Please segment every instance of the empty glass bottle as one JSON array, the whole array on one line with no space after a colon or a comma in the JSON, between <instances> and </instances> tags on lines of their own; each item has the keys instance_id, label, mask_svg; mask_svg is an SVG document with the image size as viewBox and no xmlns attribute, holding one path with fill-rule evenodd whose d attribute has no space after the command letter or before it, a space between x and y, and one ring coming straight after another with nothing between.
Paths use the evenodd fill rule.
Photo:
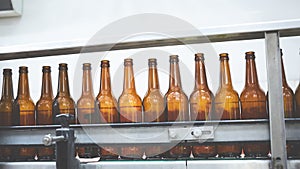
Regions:
<instances>
[{"instance_id":1,"label":"empty glass bottle","mask_svg":"<svg viewBox=\"0 0 300 169\"><path fill-rule=\"evenodd\" d=\"M231 77L229 65L229 58L227 53L221 53L220 56L220 85L216 93L215 98L215 114L214 118L216 119L225 120L233 120L240 119L239 101L239 97L238 94L233 88L231 80ZM219 143L217 146L217 151L220 156L226 156L235 157L240 155L241 151L241 147L239 144L231 143Z\"/></svg>"},{"instance_id":2,"label":"empty glass bottle","mask_svg":"<svg viewBox=\"0 0 300 169\"><path fill-rule=\"evenodd\" d=\"M43 71L42 84L41 95L39 100L37 101L36 106L36 121L37 125L49 125L53 124L53 115L52 111L53 97L54 99L52 87L51 71L51 67L49 66L43 66L42 73ZM38 149L38 155L39 159L46 160L50 160L54 158L54 151L53 147L44 147Z\"/></svg>"},{"instance_id":3,"label":"empty glass bottle","mask_svg":"<svg viewBox=\"0 0 300 169\"><path fill-rule=\"evenodd\" d=\"M63 63L59 64L59 70L58 89L57 94L55 98L54 97L53 108L53 121L57 124L56 120L55 119L56 115L61 114L70 114L74 116L74 120L72 120L71 119L70 124L75 124L76 122L77 117L75 115L75 103L70 94L69 87L68 74L67 69L68 71L68 68L66 63Z\"/></svg>"},{"instance_id":4,"label":"empty glass bottle","mask_svg":"<svg viewBox=\"0 0 300 169\"><path fill-rule=\"evenodd\" d=\"M79 124L92 124L97 123L98 116L99 114L95 111L96 109L95 98L93 93L93 89L91 73L91 64L89 63L84 63L82 69L83 69L82 86L82 92L81 96L77 102L77 112L78 120ZM80 157L89 158L98 156L98 146L96 145L90 145L88 146L79 146L77 150L79 158Z\"/></svg>"},{"instance_id":5,"label":"empty glass bottle","mask_svg":"<svg viewBox=\"0 0 300 169\"><path fill-rule=\"evenodd\" d=\"M296 108L295 112L295 116L296 118L300 118L300 81L296 89L295 94L295 110Z\"/></svg>"},{"instance_id":6,"label":"empty glass bottle","mask_svg":"<svg viewBox=\"0 0 300 169\"><path fill-rule=\"evenodd\" d=\"M266 97L264 92L260 87L257 74L255 60L255 53L251 51L250 52L246 52L246 57L245 55L246 63L246 75L245 86L240 96L241 104L241 118L244 119L266 119L268 118L266 102ZM270 150L269 144L268 143L260 142L256 142L254 143L245 143L243 147L244 151L247 156L258 157L263 156L267 156L267 155Z\"/></svg>"},{"instance_id":7,"label":"empty glass bottle","mask_svg":"<svg viewBox=\"0 0 300 169\"><path fill-rule=\"evenodd\" d=\"M196 54L195 55L195 84L194 89L190 96L189 103L190 101L190 108L191 120L200 121L204 121L211 120L211 115L213 111L213 106L214 98L213 94L209 88L207 82L205 66L204 61L204 54L202 53L198 53ZM192 149L193 155L196 157L211 157L216 155L216 150L215 146L205 142L197 145L194 145Z\"/></svg>"},{"instance_id":8,"label":"empty glass bottle","mask_svg":"<svg viewBox=\"0 0 300 169\"><path fill-rule=\"evenodd\" d=\"M124 79L123 90L121 96L120 96L118 101L118 105L120 116L120 122L123 123L129 123L142 122L142 101L141 99L136 92L135 85L134 75L133 70L133 63L132 59L128 58L124 60ZM121 149L121 156L125 157L136 158L141 158L143 154L143 151L141 146L123 146Z\"/></svg>"},{"instance_id":9,"label":"empty glass bottle","mask_svg":"<svg viewBox=\"0 0 300 169\"><path fill-rule=\"evenodd\" d=\"M10 69L3 69L3 77L2 94L0 102L0 126L12 126L13 124L13 106L14 98L13 91L12 74L12 70ZM0 161L10 161L12 158L12 153L13 149L9 147L5 146L1 146L0 149Z\"/></svg>"},{"instance_id":10,"label":"empty glass bottle","mask_svg":"<svg viewBox=\"0 0 300 169\"><path fill-rule=\"evenodd\" d=\"M14 114L17 116L14 118L16 126L17 125L26 126L31 125L35 125L35 106L30 96L29 86L28 79L28 68L24 66L20 66L22 67L19 67L19 78L18 91L17 96L14 103L13 108ZM21 147L23 148L19 148L17 156L18 161L19 160L33 160L36 154L36 152L35 148L29 147Z\"/></svg>"},{"instance_id":11,"label":"empty glass bottle","mask_svg":"<svg viewBox=\"0 0 300 169\"><path fill-rule=\"evenodd\" d=\"M188 121L189 119L188 104L188 100L187 96L182 89L180 74L179 67L179 62L178 55L171 55L170 58L170 71L169 84L169 88L167 92L164 97L166 103L166 107L165 109L168 119L168 121L174 122L175 121ZM191 152L191 148L190 146L182 145L178 144L178 145L169 150L169 156L173 158L184 158L189 157Z\"/></svg>"},{"instance_id":12,"label":"empty glass bottle","mask_svg":"<svg viewBox=\"0 0 300 169\"><path fill-rule=\"evenodd\" d=\"M158 75L157 66L157 62L155 58L149 58L148 61L149 70L148 71L148 89L146 94L144 98L143 97L144 117L144 121L147 122L161 122L166 121L166 115L164 111L165 106L164 102L164 98L160 90ZM165 149L163 146L153 145L149 145L145 148L145 152L147 156L148 157L161 157Z\"/></svg>"},{"instance_id":13,"label":"empty glass bottle","mask_svg":"<svg viewBox=\"0 0 300 169\"><path fill-rule=\"evenodd\" d=\"M119 117L117 109L117 101L113 95L111 85L110 72L109 70L110 64L108 60L102 60L101 62L100 89L98 94L96 98L97 103L99 107L100 119L100 123L115 123L119 122ZM101 157L105 159L115 159L119 156L119 151L118 147L114 146L101 146Z\"/></svg>"}]
</instances>

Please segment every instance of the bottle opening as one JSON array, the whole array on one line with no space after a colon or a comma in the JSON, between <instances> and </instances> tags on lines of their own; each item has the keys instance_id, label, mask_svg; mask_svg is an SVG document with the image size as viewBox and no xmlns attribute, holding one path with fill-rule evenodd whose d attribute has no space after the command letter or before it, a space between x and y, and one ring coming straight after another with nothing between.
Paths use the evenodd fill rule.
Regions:
<instances>
[{"instance_id":1,"label":"bottle opening","mask_svg":"<svg viewBox=\"0 0 300 169\"><path fill-rule=\"evenodd\" d=\"M129 58L125 58L127 59L124 59L124 66L132 66L133 64L133 59Z\"/></svg>"},{"instance_id":2,"label":"bottle opening","mask_svg":"<svg viewBox=\"0 0 300 169\"><path fill-rule=\"evenodd\" d=\"M245 59L255 59L255 52L253 51L248 51L250 52L246 52L245 55Z\"/></svg>"},{"instance_id":3,"label":"bottle opening","mask_svg":"<svg viewBox=\"0 0 300 169\"><path fill-rule=\"evenodd\" d=\"M59 70L68 70L67 64L65 63L60 63L59 66Z\"/></svg>"},{"instance_id":4,"label":"bottle opening","mask_svg":"<svg viewBox=\"0 0 300 169\"><path fill-rule=\"evenodd\" d=\"M83 63L83 68L81 69L86 70L91 70L91 64L89 63Z\"/></svg>"},{"instance_id":5,"label":"bottle opening","mask_svg":"<svg viewBox=\"0 0 300 169\"><path fill-rule=\"evenodd\" d=\"M220 60L229 60L228 53L223 53L219 54L220 58Z\"/></svg>"},{"instance_id":6,"label":"bottle opening","mask_svg":"<svg viewBox=\"0 0 300 169\"><path fill-rule=\"evenodd\" d=\"M51 67L49 66L43 66L42 72L45 73L50 73L51 71Z\"/></svg>"},{"instance_id":7,"label":"bottle opening","mask_svg":"<svg viewBox=\"0 0 300 169\"><path fill-rule=\"evenodd\" d=\"M204 61L205 60L204 55L203 53L196 53L195 56L195 61Z\"/></svg>"},{"instance_id":8,"label":"bottle opening","mask_svg":"<svg viewBox=\"0 0 300 169\"><path fill-rule=\"evenodd\" d=\"M149 58L148 61L148 65L149 67L153 67L157 66L157 62L156 58Z\"/></svg>"},{"instance_id":9,"label":"bottle opening","mask_svg":"<svg viewBox=\"0 0 300 169\"><path fill-rule=\"evenodd\" d=\"M20 66L19 69L19 73L28 73L28 67L24 66Z\"/></svg>"},{"instance_id":10,"label":"bottle opening","mask_svg":"<svg viewBox=\"0 0 300 169\"><path fill-rule=\"evenodd\" d=\"M12 69L8 69L7 67L7 69L3 69L3 75L12 75Z\"/></svg>"},{"instance_id":11,"label":"bottle opening","mask_svg":"<svg viewBox=\"0 0 300 169\"><path fill-rule=\"evenodd\" d=\"M170 63L179 62L179 58L178 57L180 56L176 55L171 55L170 57L170 61L169 59Z\"/></svg>"},{"instance_id":12,"label":"bottle opening","mask_svg":"<svg viewBox=\"0 0 300 169\"><path fill-rule=\"evenodd\" d=\"M110 65L109 60L102 60L101 63L101 67L110 67Z\"/></svg>"}]
</instances>

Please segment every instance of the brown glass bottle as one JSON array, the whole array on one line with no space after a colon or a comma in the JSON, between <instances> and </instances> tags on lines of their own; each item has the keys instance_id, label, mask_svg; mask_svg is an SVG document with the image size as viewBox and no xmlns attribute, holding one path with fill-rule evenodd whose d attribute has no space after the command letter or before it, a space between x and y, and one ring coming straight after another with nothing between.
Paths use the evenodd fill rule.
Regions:
<instances>
[{"instance_id":1,"label":"brown glass bottle","mask_svg":"<svg viewBox=\"0 0 300 169\"><path fill-rule=\"evenodd\" d=\"M124 60L124 79L123 90L121 96L120 96L118 101L118 105L120 116L120 122L123 123L129 123L142 122L142 103L141 98L137 95L135 87L135 83L133 69L133 63L132 59L128 58ZM136 158L141 158L143 154L143 151L141 146L127 146L121 148L121 156L125 157Z\"/></svg>"},{"instance_id":2,"label":"brown glass bottle","mask_svg":"<svg viewBox=\"0 0 300 169\"><path fill-rule=\"evenodd\" d=\"M77 120L76 121L77 117L75 115L75 103L70 94L69 87L68 74L67 70L68 70L67 64L66 63L62 63L60 64L59 65L59 72L58 87L58 91L53 103L53 122L57 124L57 122L55 119L56 115L61 114L70 114L74 116L74 120L72 120L71 119L70 124L75 124Z\"/></svg>"},{"instance_id":3,"label":"brown glass bottle","mask_svg":"<svg viewBox=\"0 0 300 169\"><path fill-rule=\"evenodd\" d=\"M283 54L282 49L280 49L281 55L281 61L282 75L282 82L283 98L284 110L284 114L285 118L290 118L294 117L294 93L293 91L288 84L286 79L284 66L283 59Z\"/></svg>"},{"instance_id":4,"label":"brown glass bottle","mask_svg":"<svg viewBox=\"0 0 300 169\"><path fill-rule=\"evenodd\" d=\"M19 67L19 80L17 97L16 98L13 106L13 110L17 117L13 119L17 121L14 122L18 125L25 126L31 125L29 126L35 125L35 107L34 103L31 98L30 95L28 80L28 68L24 66L20 66L22 67ZM35 148L31 148L23 147L24 148L19 148L17 156L18 160L33 160L36 152L35 153Z\"/></svg>"},{"instance_id":5,"label":"brown glass bottle","mask_svg":"<svg viewBox=\"0 0 300 169\"><path fill-rule=\"evenodd\" d=\"M268 118L266 101L266 97L264 92L260 87L257 74L255 60L255 53L251 51L250 52L246 52L246 57L245 55L246 63L246 76L245 85L243 90L240 96L241 106L241 118L244 119L266 119ZM254 143L245 143L243 147L245 155L247 156L256 157L267 156L267 155L270 150L269 144L267 143L260 142L256 142Z\"/></svg>"},{"instance_id":6,"label":"brown glass bottle","mask_svg":"<svg viewBox=\"0 0 300 169\"><path fill-rule=\"evenodd\" d=\"M220 56L220 85L216 93L215 98L215 114L214 118L216 119L225 120L233 120L240 119L239 101L239 97L238 94L233 88L231 80L231 77L229 65L229 58L227 53L221 53ZM241 147L239 144L231 143L219 143L217 146L217 151L220 156L226 156L235 157L240 155L241 151Z\"/></svg>"},{"instance_id":7,"label":"brown glass bottle","mask_svg":"<svg viewBox=\"0 0 300 169\"><path fill-rule=\"evenodd\" d=\"M164 98L160 90L158 75L157 66L157 62L155 58L152 58L148 59L148 89L146 94L144 98L143 99L144 117L144 121L147 122L161 122L166 121L166 116L164 110L165 109ZM145 152L148 158L149 157L161 157L164 150L165 150L164 147L156 145L150 145L145 148Z\"/></svg>"},{"instance_id":8,"label":"brown glass bottle","mask_svg":"<svg viewBox=\"0 0 300 169\"><path fill-rule=\"evenodd\" d=\"M13 104L14 100L13 91L12 74L12 70L10 69L3 69L3 77L2 94L0 102L0 126L12 126L13 124L12 118L13 116ZM12 157L12 149L8 147L4 146L2 147L1 145L0 150L0 160L3 161L10 161Z\"/></svg>"},{"instance_id":9,"label":"brown glass bottle","mask_svg":"<svg viewBox=\"0 0 300 169\"><path fill-rule=\"evenodd\" d=\"M296 118L300 118L300 81L296 89L295 94L295 116Z\"/></svg>"},{"instance_id":10,"label":"brown glass bottle","mask_svg":"<svg viewBox=\"0 0 300 169\"><path fill-rule=\"evenodd\" d=\"M281 60L282 78L282 85L283 99L284 113L284 117L287 118L293 118L294 116L294 100L295 102L294 94L293 90L290 87L287 82L285 72L283 60L283 53L281 48L280 50L281 56ZM290 156L294 156L298 154L297 143L296 144L289 142L288 141L286 145L287 151L287 155Z\"/></svg>"},{"instance_id":11,"label":"brown glass bottle","mask_svg":"<svg viewBox=\"0 0 300 169\"><path fill-rule=\"evenodd\" d=\"M96 119L97 119L95 109L95 98L93 92L92 80L91 73L91 64L89 63L84 63L82 69L83 69L82 86L82 92L81 96L77 102L77 112L78 120L79 124L93 124L97 122ZM98 156L98 149L96 145L92 145L90 146L82 146L78 147L78 153L79 157L89 158Z\"/></svg>"},{"instance_id":12,"label":"brown glass bottle","mask_svg":"<svg viewBox=\"0 0 300 169\"><path fill-rule=\"evenodd\" d=\"M211 115L213 111L213 106L214 98L213 94L209 88L207 82L205 66L204 61L204 54L202 53L198 53L196 54L195 55L195 84L194 89L190 96L189 102L190 104L190 108L191 120L200 121L204 121L211 120ZM211 145L204 142L204 143L197 145L193 146L192 149L193 155L196 157L211 157L216 155L216 149L214 145Z\"/></svg>"},{"instance_id":13,"label":"brown glass bottle","mask_svg":"<svg viewBox=\"0 0 300 169\"><path fill-rule=\"evenodd\" d=\"M43 72L42 82L41 95L39 100L37 101L36 106L36 121L37 125L49 125L53 124L53 115L52 111L53 97L54 99L52 87L51 71L51 67L49 66L43 66L42 72ZM38 155L39 159L46 160L50 160L54 158L54 151L53 147L44 147L38 149Z\"/></svg>"},{"instance_id":14,"label":"brown glass bottle","mask_svg":"<svg viewBox=\"0 0 300 169\"><path fill-rule=\"evenodd\" d=\"M119 122L119 117L117 109L117 101L113 95L111 85L110 71L109 70L110 64L108 60L102 60L101 62L100 89L98 94L96 98L99 108L100 122L103 123L115 123ZM115 159L119 156L119 151L118 147L114 146L102 146L101 149L101 157L105 159Z\"/></svg>"},{"instance_id":15,"label":"brown glass bottle","mask_svg":"<svg viewBox=\"0 0 300 169\"><path fill-rule=\"evenodd\" d=\"M283 54L282 49L280 49L281 55L281 61L282 79L282 85L283 99L284 113L284 117L286 118L290 118L294 117L294 93L290 87L289 86L286 79L284 67L283 58ZM268 99L268 91L267 93L267 101Z\"/></svg>"},{"instance_id":16,"label":"brown glass bottle","mask_svg":"<svg viewBox=\"0 0 300 169\"><path fill-rule=\"evenodd\" d=\"M167 113L168 121L172 122L177 121L188 121L189 119L188 104L188 100L187 96L182 89L180 74L179 67L179 62L178 55L171 55L170 58L170 71L169 84L169 88L167 92L164 97L166 104L165 110ZM189 157L191 152L191 148L190 146L182 145L178 144L178 145L169 150L169 156L173 158L184 158Z\"/></svg>"}]
</instances>

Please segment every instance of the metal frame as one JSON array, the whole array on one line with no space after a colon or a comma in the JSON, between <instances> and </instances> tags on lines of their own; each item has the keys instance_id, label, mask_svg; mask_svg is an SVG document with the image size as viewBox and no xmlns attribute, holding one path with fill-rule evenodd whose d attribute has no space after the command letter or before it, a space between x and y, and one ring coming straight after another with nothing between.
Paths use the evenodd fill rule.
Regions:
<instances>
[{"instance_id":1,"label":"metal frame","mask_svg":"<svg viewBox=\"0 0 300 169\"><path fill-rule=\"evenodd\" d=\"M22 15L23 7L23 0L11 0L12 4L13 10L0 11L0 18L7 17L13 17L20 16Z\"/></svg>"},{"instance_id":2,"label":"metal frame","mask_svg":"<svg viewBox=\"0 0 300 169\"><path fill-rule=\"evenodd\" d=\"M279 39L279 34L278 30L273 32L265 32L266 42L265 40L266 45L267 67L268 82L269 96L269 110L270 128L271 146L272 156L272 160L274 168L278 168L287 169L287 163L286 158L287 160L286 147L286 136L285 129L283 104L282 87L281 58L280 54Z\"/></svg>"}]
</instances>

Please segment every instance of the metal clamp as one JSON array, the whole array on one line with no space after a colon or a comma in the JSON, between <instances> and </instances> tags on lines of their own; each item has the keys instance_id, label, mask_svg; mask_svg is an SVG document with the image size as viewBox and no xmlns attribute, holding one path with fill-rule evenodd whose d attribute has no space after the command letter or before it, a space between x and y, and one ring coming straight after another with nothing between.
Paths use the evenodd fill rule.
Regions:
<instances>
[{"instance_id":1,"label":"metal clamp","mask_svg":"<svg viewBox=\"0 0 300 169\"><path fill-rule=\"evenodd\" d=\"M203 126L201 127L189 127L183 128L185 127L179 128L170 128L168 132L169 134L169 140L172 141L184 140L188 141L195 140L201 140L214 139L214 130L213 126Z\"/></svg>"}]
</instances>

